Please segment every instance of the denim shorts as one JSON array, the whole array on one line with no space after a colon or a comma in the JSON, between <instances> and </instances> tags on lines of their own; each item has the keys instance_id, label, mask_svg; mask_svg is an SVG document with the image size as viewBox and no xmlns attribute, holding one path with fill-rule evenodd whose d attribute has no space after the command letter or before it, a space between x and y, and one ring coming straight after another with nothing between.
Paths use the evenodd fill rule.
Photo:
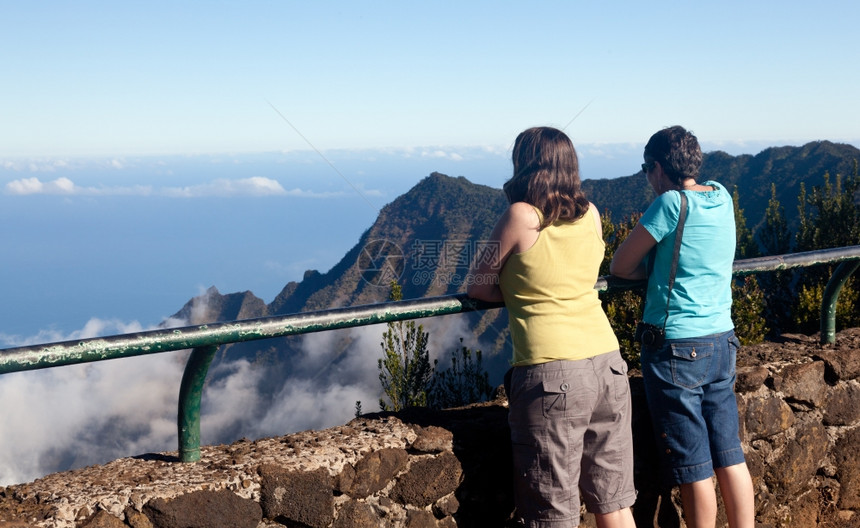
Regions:
<instances>
[{"instance_id":1,"label":"denim shorts","mask_svg":"<svg viewBox=\"0 0 860 528\"><path fill-rule=\"evenodd\" d=\"M515 502L518 514L529 528L570 527L579 525L581 499L591 513L609 513L631 506L635 501L629 383L626 364L618 350L582 360L560 360L536 365L515 367L510 371L509 394L509 418L513 454Z\"/></svg>"},{"instance_id":2,"label":"denim shorts","mask_svg":"<svg viewBox=\"0 0 860 528\"><path fill-rule=\"evenodd\" d=\"M643 346L641 360L644 384L658 449L662 457L668 481L673 485L699 481L712 477L714 468L722 468L745 462L739 436L738 408L734 391L736 354L740 344L733 330L723 333L693 338L669 339L660 347Z\"/></svg>"}]
</instances>

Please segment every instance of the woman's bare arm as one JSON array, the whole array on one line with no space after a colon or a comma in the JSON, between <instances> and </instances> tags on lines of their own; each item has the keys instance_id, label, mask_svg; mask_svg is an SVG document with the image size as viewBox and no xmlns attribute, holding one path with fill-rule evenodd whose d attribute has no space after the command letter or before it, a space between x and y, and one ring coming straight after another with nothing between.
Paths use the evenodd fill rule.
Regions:
<instances>
[{"instance_id":1,"label":"woman's bare arm","mask_svg":"<svg viewBox=\"0 0 860 528\"><path fill-rule=\"evenodd\" d=\"M610 273L615 276L627 279L642 279L646 278L644 259L648 253L657 243L653 237L641 224L637 224L628 236L616 251L610 264Z\"/></svg>"},{"instance_id":2,"label":"woman's bare arm","mask_svg":"<svg viewBox=\"0 0 860 528\"><path fill-rule=\"evenodd\" d=\"M532 206L523 202L516 202L509 207L498 221L491 234L487 246L494 250L498 249L495 258L482 258L478 255L469 275L470 283L466 293L471 297L487 301L498 302L503 302L502 292L499 286L499 275L505 263L510 255L524 251L532 246L538 238L540 229L540 220Z\"/></svg>"}]
</instances>

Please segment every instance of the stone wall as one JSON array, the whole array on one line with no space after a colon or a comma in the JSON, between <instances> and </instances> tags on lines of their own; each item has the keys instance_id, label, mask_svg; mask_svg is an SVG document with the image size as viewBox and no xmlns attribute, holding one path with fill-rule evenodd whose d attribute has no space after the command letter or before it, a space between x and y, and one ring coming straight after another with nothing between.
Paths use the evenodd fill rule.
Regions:
<instances>
[{"instance_id":1,"label":"stone wall","mask_svg":"<svg viewBox=\"0 0 860 528\"><path fill-rule=\"evenodd\" d=\"M340 427L254 441L242 440L229 445L204 447L199 463L182 464L171 454L152 454L118 460L111 463L48 476L31 483L0 488L0 528L39 527L208 527L250 528L297 527L514 527L506 401L502 397L493 402L443 411L413 410L403 413L366 415ZM860 329L840 332L836 345L821 345L806 336L784 336L779 342L743 348L738 360L738 396L745 453L754 479L758 526L860 526ZM635 478L639 495L634 510L638 526L682 527L676 490L662 489L640 377L631 375L634 403ZM582 526L594 526L593 517L584 513Z\"/></svg>"}]
</instances>

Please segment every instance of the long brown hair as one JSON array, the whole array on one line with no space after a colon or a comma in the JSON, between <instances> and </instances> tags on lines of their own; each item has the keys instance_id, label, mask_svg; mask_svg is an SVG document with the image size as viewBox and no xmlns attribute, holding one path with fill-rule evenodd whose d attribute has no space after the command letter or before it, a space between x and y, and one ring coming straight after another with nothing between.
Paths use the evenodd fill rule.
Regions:
<instances>
[{"instance_id":1,"label":"long brown hair","mask_svg":"<svg viewBox=\"0 0 860 528\"><path fill-rule=\"evenodd\" d=\"M581 189L577 156L573 143L561 130L549 127L535 127L526 130L519 134L515 142L512 155L513 167L513 177L504 184L503 188L510 203L522 201L537 207L543 214L542 229L559 219L572 221L580 218L588 211L589 203Z\"/></svg>"}]
</instances>

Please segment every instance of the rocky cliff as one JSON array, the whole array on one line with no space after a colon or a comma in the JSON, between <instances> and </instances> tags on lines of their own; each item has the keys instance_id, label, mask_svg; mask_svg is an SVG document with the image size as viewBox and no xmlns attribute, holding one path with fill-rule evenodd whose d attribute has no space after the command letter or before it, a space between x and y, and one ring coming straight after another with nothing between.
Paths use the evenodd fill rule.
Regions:
<instances>
[{"instance_id":1,"label":"rocky cliff","mask_svg":"<svg viewBox=\"0 0 860 528\"><path fill-rule=\"evenodd\" d=\"M48 476L31 483L0 488L0 528L43 527L172 527L398 527L515 527L505 401L502 395L493 402L437 412L415 409L405 413L364 415L338 428L203 448L200 463L178 463L174 453L150 454L117 460L111 463ZM834 345L820 345L814 336L785 336L779 341L743 348L739 354L737 386L744 446L756 489L756 514L759 527L860 526L860 328L840 332ZM636 480L639 496L634 511L638 526L682 527L676 490L662 489L639 377L631 374L635 409ZM583 526L594 526L592 517L584 513Z\"/></svg>"}]
</instances>

